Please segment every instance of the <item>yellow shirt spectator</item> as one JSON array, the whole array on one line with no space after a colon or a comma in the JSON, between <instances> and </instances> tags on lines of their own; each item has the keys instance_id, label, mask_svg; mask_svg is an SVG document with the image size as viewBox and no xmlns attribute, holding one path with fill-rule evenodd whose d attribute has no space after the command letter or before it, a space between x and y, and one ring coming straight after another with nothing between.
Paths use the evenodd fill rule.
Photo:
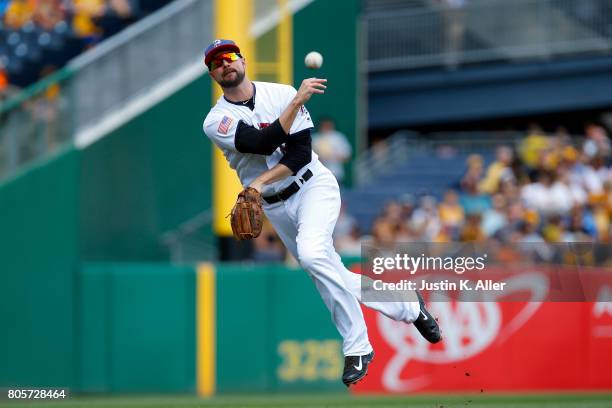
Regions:
<instances>
[{"instance_id":1,"label":"yellow shirt spectator","mask_svg":"<svg viewBox=\"0 0 612 408\"><path fill-rule=\"evenodd\" d=\"M441 223L446 226L457 228L461 226L464 222L465 216L463 207L459 203L457 192L450 190L445 193L444 201L439 204L438 210Z\"/></svg>"},{"instance_id":2,"label":"yellow shirt spectator","mask_svg":"<svg viewBox=\"0 0 612 408\"><path fill-rule=\"evenodd\" d=\"M73 27L75 34L79 37L94 37L101 34L101 29L94 24L93 19L104 14L105 6L105 0L74 0L74 5L75 13L73 19Z\"/></svg>"},{"instance_id":3,"label":"yellow shirt spectator","mask_svg":"<svg viewBox=\"0 0 612 408\"><path fill-rule=\"evenodd\" d=\"M4 19L5 26L12 29L19 29L26 23L32 19L36 5L36 0L13 0L6 9Z\"/></svg>"},{"instance_id":4,"label":"yellow shirt spectator","mask_svg":"<svg viewBox=\"0 0 612 408\"><path fill-rule=\"evenodd\" d=\"M541 152L549 147L549 142L547 137L540 129L533 129L528 135L520 144L519 152L523 161L528 167L533 168L537 166L540 155Z\"/></svg>"}]
</instances>

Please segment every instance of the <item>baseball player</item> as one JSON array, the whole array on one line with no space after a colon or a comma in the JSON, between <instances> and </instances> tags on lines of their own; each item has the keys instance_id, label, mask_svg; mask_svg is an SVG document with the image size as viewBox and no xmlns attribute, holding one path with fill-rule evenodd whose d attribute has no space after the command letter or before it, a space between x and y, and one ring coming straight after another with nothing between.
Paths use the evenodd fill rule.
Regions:
<instances>
[{"instance_id":1,"label":"baseball player","mask_svg":"<svg viewBox=\"0 0 612 408\"><path fill-rule=\"evenodd\" d=\"M243 186L254 188L262 194L264 211L284 244L310 276L329 310L333 321L342 338L345 363L342 381L348 386L362 380L374 355L360 306L361 296L360 275L350 272L343 264L333 246L332 233L339 214L341 201L338 183L332 173L320 163L316 154L311 150L311 131L313 123L304 105L315 94L323 94L326 88L326 79L312 78L305 79L297 91L291 86L282 84L250 81L245 74L246 61L236 43L230 40L216 40L205 49L205 61L211 78L221 86L224 92L206 117L203 126L205 134L222 150L231 167L235 169ZM364 304L395 320L414 324L423 336L433 344L441 339L438 325L425 308L420 294L417 302L365 302Z\"/></svg>"}]
</instances>

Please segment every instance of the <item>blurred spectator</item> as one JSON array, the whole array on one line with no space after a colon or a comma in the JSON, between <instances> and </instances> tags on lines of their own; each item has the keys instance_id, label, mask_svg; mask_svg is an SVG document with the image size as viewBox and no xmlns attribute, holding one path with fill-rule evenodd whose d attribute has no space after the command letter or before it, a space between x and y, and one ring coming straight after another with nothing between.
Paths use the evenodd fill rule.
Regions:
<instances>
[{"instance_id":1,"label":"blurred spectator","mask_svg":"<svg viewBox=\"0 0 612 408\"><path fill-rule=\"evenodd\" d=\"M393 200L387 203L383 214L386 220L393 224L400 224L402 221L402 208L398 201Z\"/></svg>"},{"instance_id":2,"label":"blurred spectator","mask_svg":"<svg viewBox=\"0 0 612 408\"><path fill-rule=\"evenodd\" d=\"M500 182L499 193L503 195L507 202L512 202L520 199L520 191L519 184L517 180L513 174L504 174ZM523 184L527 184L524 181Z\"/></svg>"},{"instance_id":3,"label":"blurred spectator","mask_svg":"<svg viewBox=\"0 0 612 408\"><path fill-rule=\"evenodd\" d=\"M385 206L380 216L376 219L372 228L372 234L375 245L384 248L391 248L395 242L412 240L412 235L410 230L403 217L402 206L396 201L390 201Z\"/></svg>"},{"instance_id":4,"label":"blurred spectator","mask_svg":"<svg viewBox=\"0 0 612 408\"><path fill-rule=\"evenodd\" d=\"M604 205L610 215L612 216L612 177L609 177L604 184L604 188L603 199Z\"/></svg>"},{"instance_id":5,"label":"blurred spectator","mask_svg":"<svg viewBox=\"0 0 612 408\"><path fill-rule=\"evenodd\" d=\"M313 135L313 150L318 154L321 161L336 177L340 184L344 179L344 164L350 159L351 155L352 149L345 135L336 130L334 120L330 118L322 118L319 122L318 132Z\"/></svg>"},{"instance_id":6,"label":"blurred spectator","mask_svg":"<svg viewBox=\"0 0 612 408\"><path fill-rule=\"evenodd\" d=\"M116 14L119 18L128 18L133 15L133 6L129 0L108 0L108 5L112 12Z\"/></svg>"},{"instance_id":7,"label":"blurred spectator","mask_svg":"<svg viewBox=\"0 0 612 408\"><path fill-rule=\"evenodd\" d=\"M392 249L397 240L395 231L397 227L391 224L384 216L381 216L376 219L372 228L372 234L373 242L374 246L384 249Z\"/></svg>"},{"instance_id":8,"label":"blurred spectator","mask_svg":"<svg viewBox=\"0 0 612 408\"><path fill-rule=\"evenodd\" d=\"M509 177L512 173L510 167L514 159L514 155L512 149L507 146L501 146L497 148L497 154L496 161L491 164L488 168L484 179L479 182L478 187L479 191L489 194L493 194L499 191L500 182L505 172Z\"/></svg>"},{"instance_id":9,"label":"blurred spectator","mask_svg":"<svg viewBox=\"0 0 612 408\"><path fill-rule=\"evenodd\" d=\"M565 224L563 222L561 215L555 214L550 217L545 224L542 229L542 235L545 240L549 242L561 242L566 236Z\"/></svg>"},{"instance_id":10,"label":"blurred spectator","mask_svg":"<svg viewBox=\"0 0 612 408\"><path fill-rule=\"evenodd\" d=\"M352 227L348 234L342 236L337 239L335 244L339 254L342 256L361 256L361 233L358 225L355 223Z\"/></svg>"},{"instance_id":11,"label":"blurred spectator","mask_svg":"<svg viewBox=\"0 0 612 408\"><path fill-rule=\"evenodd\" d=\"M519 149L521 159L526 166L530 168L535 168L539 161L542 152L548 148L549 140L538 124L529 124L527 137L521 142Z\"/></svg>"},{"instance_id":12,"label":"blurred spectator","mask_svg":"<svg viewBox=\"0 0 612 408\"><path fill-rule=\"evenodd\" d=\"M503 217L505 221L504 225L488 236L493 237L501 242L508 243L517 241L517 235L521 226L525 221L525 210L520 200L510 201L504 195L505 201L505 205ZM483 219L483 231L487 236L487 232L495 229L494 222L492 226L488 224L489 220L485 225L485 219ZM501 202L494 203L494 210L498 212L501 206Z\"/></svg>"},{"instance_id":13,"label":"blurred spectator","mask_svg":"<svg viewBox=\"0 0 612 408\"><path fill-rule=\"evenodd\" d=\"M92 45L98 42L102 36L102 29L96 25L95 20L103 16L106 8L105 0L73 0L72 5L72 27L76 36L85 40L87 44Z\"/></svg>"},{"instance_id":14,"label":"blurred spectator","mask_svg":"<svg viewBox=\"0 0 612 408\"><path fill-rule=\"evenodd\" d=\"M481 228L484 235L487 237L493 236L495 234L507 225L506 209L507 205L507 199L503 194L499 193L492 197L492 208L487 210L483 214Z\"/></svg>"},{"instance_id":15,"label":"blurred spectator","mask_svg":"<svg viewBox=\"0 0 612 408\"><path fill-rule=\"evenodd\" d=\"M610 152L610 141L606 132L603 128L592 123L588 123L585 127L585 132L586 140L583 146L583 151L590 159L597 155L602 156L607 156Z\"/></svg>"},{"instance_id":16,"label":"blurred spectator","mask_svg":"<svg viewBox=\"0 0 612 408\"><path fill-rule=\"evenodd\" d=\"M415 198L413 194L409 193L406 193L400 196L399 200L401 207L401 216L403 220L409 220L414 210L415 206ZM612 201L612 196L611 199Z\"/></svg>"},{"instance_id":17,"label":"blurred spectator","mask_svg":"<svg viewBox=\"0 0 612 408\"><path fill-rule=\"evenodd\" d=\"M538 227L540 220L539 215L534 210L525 211L523 220L519 223L518 228L519 235L518 236L518 242L524 243L527 242L544 242L544 240L538 232Z\"/></svg>"},{"instance_id":18,"label":"blurred spectator","mask_svg":"<svg viewBox=\"0 0 612 408\"><path fill-rule=\"evenodd\" d=\"M485 235L481 228L481 222L482 218L480 213L473 213L467 215L465 224L460 232L459 241L464 242L480 242L484 241Z\"/></svg>"},{"instance_id":19,"label":"blurred spectator","mask_svg":"<svg viewBox=\"0 0 612 408\"><path fill-rule=\"evenodd\" d=\"M33 19L36 24L45 31L50 31L61 21L65 19L64 11L60 4L60 0L38 0L37 6L34 12Z\"/></svg>"},{"instance_id":20,"label":"blurred spectator","mask_svg":"<svg viewBox=\"0 0 612 408\"><path fill-rule=\"evenodd\" d=\"M579 154L575 147L571 146L564 146L560 152L560 163L566 167L571 170L573 166L577 163Z\"/></svg>"},{"instance_id":21,"label":"blurred spectator","mask_svg":"<svg viewBox=\"0 0 612 408\"><path fill-rule=\"evenodd\" d=\"M577 206L572 209L569 215L569 227L567 232L565 236L562 240L566 242L588 242L592 241L592 237L589 233L588 229L585 225L584 206Z\"/></svg>"},{"instance_id":22,"label":"blurred spectator","mask_svg":"<svg viewBox=\"0 0 612 408\"><path fill-rule=\"evenodd\" d=\"M596 195L592 195L590 201L594 226L596 230L596 234L595 238L601 241L606 241L608 231L610 227L610 214L606 205L606 198L604 193Z\"/></svg>"},{"instance_id":23,"label":"blurred spectator","mask_svg":"<svg viewBox=\"0 0 612 408\"><path fill-rule=\"evenodd\" d=\"M104 14L94 20L104 33L105 36L111 36L118 32L135 20L133 7L128 0L109 0Z\"/></svg>"},{"instance_id":24,"label":"blurred spectator","mask_svg":"<svg viewBox=\"0 0 612 408\"><path fill-rule=\"evenodd\" d=\"M426 195L426 196L421 197L419 205L414 211L410 220L410 228L415 234L419 241L430 242L436 241L441 230L441 224L435 197Z\"/></svg>"},{"instance_id":25,"label":"blurred spectator","mask_svg":"<svg viewBox=\"0 0 612 408\"><path fill-rule=\"evenodd\" d=\"M589 194L601 194L603 187L603 183L608 176L608 172L603 163L603 158L600 156L596 156L591 158L586 154L583 153L580 160L572 167L570 177L573 182L581 186Z\"/></svg>"},{"instance_id":26,"label":"blurred spectator","mask_svg":"<svg viewBox=\"0 0 612 408\"><path fill-rule=\"evenodd\" d=\"M569 146L572 146L572 142L571 137L567 130L564 126L558 126L555 131L554 136L555 138L558 142L558 148L562 150L563 149Z\"/></svg>"},{"instance_id":27,"label":"blurred spectator","mask_svg":"<svg viewBox=\"0 0 612 408\"><path fill-rule=\"evenodd\" d=\"M557 169L558 181L556 182L565 185L566 191L559 189L555 190L557 194L567 194L567 196L559 199L562 201L568 200L565 205L567 211L572 207L578 205L582 205L587 202L588 196L584 189L579 185L575 183L570 174L570 171L564 164Z\"/></svg>"},{"instance_id":28,"label":"blurred spectator","mask_svg":"<svg viewBox=\"0 0 612 408\"><path fill-rule=\"evenodd\" d=\"M547 171L540 171L537 176L537 182L524 186L522 192L522 197L527 207L532 208L546 215L566 213L576 204L584 202L585 195L580 191L571 187L569 178L561 169L561 178L554 180L555 173Z\"/></svg>"},{"instance_id":29,"label":"blurred spectator","mask_svg":"<svg viewBox=\"0 0 612 408\"><path fill-rule=\"evenodd\" d=\"M460 203L466 214L481 213L491 208L490 196L479 192L477 186L477 179L466 180L464 177L463 190L460 199Z\"/></svg>"},{"instance_id":30,"label":"blurred spectator","mask_svg":"<svg viewBox=\"0 0 612 408\"><path fill-rule=\"evenodd\" d=\"M16 30L22 27L28 22L32 20L36 5L36 0L12 0L6 10L4 17L4 24L6 28Z\"/></svg>"},{"instance_id":31,"label":"blurred spectator","mask_svg":"<svg viewBox=\"0 0 612 408\"><path fill-rule=\"evenodd\" d=\"M466 161L467 169L465 173L460 182L461 188L464 191L475 189L483 176L484 160L481 155L473 154L468 157Z\"/></svg>"},{"instance_id":32,"label":"blurred spectator","mask_svg":"<svg viewBox=\"0 0 612 408\"><path fill-rule=\"evenodd\" d=\"M333 235L335 239L343 237L351 233L351 232L357 224L357 222L355 218L347 212L345 205L342 202L339 215L334 230Z\"/></svg>"},{"instance_id":33,"label":"blurred spectator","mask_svg":"<svg viewBox=\"0 0 612 408\"><path fill-rule=\"evenodd\" d=\"M445 231L445 235L452 238L457 236L460 228L463 224L465 220L465 216L463 208L459 203L459 197L456 191L452 190L448 190L444 195L444 199L439 206L439 214L440 222Z\"/></svg>"}]
</instances>

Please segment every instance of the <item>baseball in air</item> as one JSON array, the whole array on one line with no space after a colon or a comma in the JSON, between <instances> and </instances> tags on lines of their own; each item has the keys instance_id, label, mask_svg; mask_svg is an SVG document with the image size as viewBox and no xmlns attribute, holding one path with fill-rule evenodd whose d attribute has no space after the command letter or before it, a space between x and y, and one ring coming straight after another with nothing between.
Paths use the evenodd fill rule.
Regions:
<instances>
[{"instance_id":1,"label":"baseball in air","mask_svg":"<svg viewBox=\"0 0 612 408\"><path fill-rule=\"evenodd\" d=\"M323 57L319 52L313 51L308 53L305 57L305 64L307 68L312 69L319 69L322 65L323 61Z\"/></svg>"}]
</instances>

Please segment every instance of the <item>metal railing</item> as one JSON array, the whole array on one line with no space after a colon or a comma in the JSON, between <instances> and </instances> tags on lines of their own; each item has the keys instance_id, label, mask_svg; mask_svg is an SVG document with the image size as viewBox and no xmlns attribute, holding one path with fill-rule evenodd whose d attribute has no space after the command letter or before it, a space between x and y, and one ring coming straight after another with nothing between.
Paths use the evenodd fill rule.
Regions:
<instances>
[{"instance_id":1,"label":"metal railing","mask_svg":"<svg viewBox=\"0 0 612 408\"><path fill-rule=\"evenodd\" d=\"M356 180L358 185L368 184L373 179L392 170L397 166L405 162L408 156L409 139L417 134L406 131L399 131L382 142L374 145L368 149L359 154L355 162Z\"/></svg>"},{"instance_id":2,"label":"metal railing","mask_svg":"<svg viewBox=\"0 0 612 408\"><path fill-rule=\"evenodd\" d=\"M64 69L48 77L10 99L0 108L0 181L23 165L54 152L71 140L73 125L73 102L71 96L71 71Z\"/></svg>"},{"instance_id":3,"label":"metal railing","mask_svg":"<svg viewBox=\"0 0 612 408\"><path fill-rule=\"evenodd\" d=\"M464 7L442 7L439 2L429 1L429 8L384 11L365 14L363 22L368 34L368 59L367 68L370 72L394 69L407 69L436 66L445 66L453 68L463 63L514 60L529 58L545 58L576 53L607 52L612 51L612 1L602 0L469 0Z\"/></svg>"},{"instance_id":4,"label":"metal railing","mask_svg":"<svg viewBox=\"0 0 612 408\"><path fill-rule=\"evenodd\" d=\"M425 7L423 0L362 0L362 10L367 13L372 12L386 11L390 10L401 9L421 9Z\"/></svg>"},{"instance_id":5,"label":"metal railing","mask_svg":"<svg viewBox=\"0 0 612 408\"><path fill-rule=\"evenodd\" d=\"M77 73L73 78L74 124L76 132L97 121L106 114L115 110L121 110L126 103L165 78L174 74L201 56L203 47L212 40L212 5L210 0L177 0L156 13L129 27L123 32L71 61L68 68Z\"/></svg>"},{"instance_id":6,"label":"metal railing","mask_svg":"<svg viewBox=\"0 0 612 408\"><path fill-rule=\"evenodd\" d=\"M212 209L207 209L181 224L173 230L166 232L162 235L160 240L162 245L167 248L170 254L170 260L175 263L179 263L198 262L204 260L215 260L217 250L214 235L210 233L210 226L213 220L213 214Z\"/></svg>"}]
</instances>

